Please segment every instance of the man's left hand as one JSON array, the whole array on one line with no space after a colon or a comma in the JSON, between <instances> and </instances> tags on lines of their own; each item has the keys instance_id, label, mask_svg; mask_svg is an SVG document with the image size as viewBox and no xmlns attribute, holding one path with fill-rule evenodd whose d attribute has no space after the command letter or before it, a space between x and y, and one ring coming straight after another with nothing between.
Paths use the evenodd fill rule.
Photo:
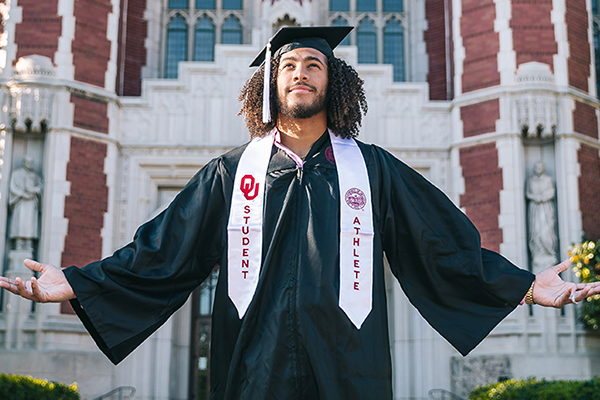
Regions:
<instances>
[{"instance_id":1,"label":"man's left hand","mask_svg":"<svg viewBox=\"0 0 600 400\"><path fill-rule=\"evenodd\" d=\"M537 304L544 306L551 307L560 308L567 304L577 303L586 298L600 293L600 282L586 283L578 283L566 282L558 275L562 272L565 271L573 264L570 258L557 265L548 268L536 275L533 291L533 301Z\"/></svg>"}]
</instances>

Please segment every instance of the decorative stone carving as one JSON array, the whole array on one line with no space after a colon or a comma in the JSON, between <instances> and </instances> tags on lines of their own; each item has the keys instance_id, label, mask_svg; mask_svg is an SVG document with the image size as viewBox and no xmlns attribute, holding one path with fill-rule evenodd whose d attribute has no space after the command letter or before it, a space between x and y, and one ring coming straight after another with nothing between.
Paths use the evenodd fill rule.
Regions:
<instances>
[{"instance_id":1,"label":"decorative stone carving","mask_svg":"<svg viewBox=\"0 0 600 400\"><path fill-rule=\"evenodd\" d=\"M39 55L30 55L25 57L20 57L15 65L14 74L15 78L35 77L42 76L54 76L54 67L50 58Z\"/></svg>"},{"instance_id":2,"label":"decorative stone carving","mask_svg":"<svg viewBox=\"0 0 600 400\"><path fill-rule=\"evenodd\" d=\"M528 90L517 95L513 101L513 107L516 117L516 129L522 133L526 139L534 139L539 138L543 139L553 137L558 126L558 100L554 92L541 89L554 84L554 77L548 65L536 62L530 62L520 65L516 75L515 81L518 86L530 86L539 88L540 90Z\"/></svg>"},{"instance_id":3,"label":"decorative stone carving","mask_svg":"<svg viewBox=\"0 0 600 400\"><path fill-rule=\"evenodd\" d=\"M480 357L452 358L451 365L452 387L452 392L462 397L466 398L472 389L477 386L496 382L512 378L510 358L505 356L482 356Z\"/></svg>"},{"instance_id":4,"label":"decorative stone carving","mask_svg":"<svg viewBox=\"0 0 600 400\"><path fill-rule=\"evenodd\" d=\"M555 194L554 184L551 177L545 173L545 164L541 161L537 161L534 165L534 175L528 180L527 185L526 196L529 201L528 211L529 239L529 247L531 255L533 268L534 272L555 264L557 260L556 247L557 243L555 215L555 207L553 201Z\"/></svg>"},{"instance_id":5,"label":"decorative stone carving","mask_svg":"<svg viewBox=\"0 0 600 400\"><path fill-rule=\"evenodd\" d=\"M10 125L13 130L30 133L45 133L50 123L52 106L54 98L54 90L45 83L40 82L54 76L54 67L50 58L36 55L19 58L14 68L14 80L7 84L10 92L9 106L10 112L9 121L3 121L6 125Z\"/></svg>"},{"instance_id":6,"label":"decorative stone carving","mask_svg":"<svg viewBox=\"0 0 600 400\"><path fill-rule=\"evenodd\" d=\"M11 220L9 228L9 238L14 241L15 249L33 252L33 241L39 238L38 224L39 212L39 208L42 186L41 178L33 169L34 159L27 155L23 159L23 167L18 169L13 172L10 180L9 205L11 216Z\"/></svg>"}]
</instances>

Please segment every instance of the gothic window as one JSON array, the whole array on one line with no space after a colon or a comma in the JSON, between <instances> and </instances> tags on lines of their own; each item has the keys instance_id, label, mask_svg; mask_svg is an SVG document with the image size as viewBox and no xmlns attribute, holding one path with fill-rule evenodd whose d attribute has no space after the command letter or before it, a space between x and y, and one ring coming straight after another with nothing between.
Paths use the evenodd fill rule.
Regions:
<instances>
[{"instance_id":1,"label":"gothic window","mask_svg":"<svg viewBox=\"0 0 600 400\"><path fill-rule=\"evenodd\" d=\"M214 61L215 28L213 22L207 15L204 15L196 21L194 40L194 61Z\"/></svg>"},{"instance_id":2,"label":"gothic window","mask_svg":"<svg viewBox=\"0 0 600 400\"><path fill-rule=\"evenodd\" d=\"M377 33L374 22L368 18L364 18L360 23L358 27L357 34L358 58L358 63L377 63Z\"/></svg>"},{"instance_id":3,"label":"gothic window","mask_svg":"<svg viewBox=\"0 0 600 400\"><path fill-rule=\"evenodd\" d=\"M166 22L164 26L164 65L162 74L166 78L177 78L178 62L183 61L202 61L207 62L214 61L215 44L244 44L244 33L248 31L244 19L245 11L244 7L251 7L250 2L242 0L162 0L167 10Z\"/></svg>"},{"instance_id":4,"label":"gothic window","mask_svg":"<svg viewBox=\"0 0 600 400\"><path fill-rule=\"evenodd\" d=\"M332 21L331 25L334 26L348 26L348 22L343 18L340 16L336 18L336 19ZM350 45L350 38L348 35L340 44L340 45L345 46Z\"/></svg>"},{"instance_id":5,"label":"gothic window","mask_svg":"<svg viewBox=\"0 0 600 400\"><path fill-rule=\"evenodd\" d=\"M166 78L176 78L177 76L178 63L187 59L187 25L185 20L181 15L177 14L170 21L167 29L166 48L165 75Z\"/></svg>"},{"instance_id":6,"label":"gothic window","mask_svg":"<svg viewBox=\"0 0 600 400\"><path fill-rule=\"evenodd\" d=\"M403 0L329 0L329 24L333 26L340 26L349 25L357 27L342 43L342 45L355 44L358 48L358 63L383 63L393 65L393 81L406 81L408 74L406 69L407 33L405 9Z\"/></svg>"},{"instance_id":7,"label":"gothic window","mask_svg":"<svg viewBox=\"0 0 600 400\"><path fill-rule=\"evenodd\" d=\"M223 9L230 10L241 10L242 8L242 0L223 0Z\"/></svg>"},{"instance_id":8,"label":"gothic window","mask_svg":"<svg viewBox=\"0 0 600 400\"><path fill-rule=\"evenodd\" d=\"M211 10L215 9L215 0L196 0L196 9L207 9ZM184 7L187 8L187 7L188 6Z\"/></svg>"},{"instance_id":9,"label":"gothic window","mask_svg":"<svg viewBox=\"0 0 600 400\"><path fill-rule=\"evenodd\" d=\"M403 1L401 0L383 0L383 11L386 12L402 12L403 10Z\"/></svg>"},{"instance_id":10,"label":"gothic window","mask_svg":"<svg viewBox=\"0 0 600 400\"><path fill-rule=\"evenodd\" d=\"M172 9L178 9L187 8L188 6L188 0L169 0L168 3L169 8Z\"/></svg>"},{"instance_id":11,"label":"gothic window","mask_svg":"<svg viewBox=\"0 0 600 400\"><path fill-rule=\"evenodd\" d=\"M330 11L349 11L349 0L330 0Z\"/></svg>"},{"instance_id":12,"label":"gothic window","mask_svg":"<svg viewBox=\"0 0 600 400\"><path fill-rule=\"evenodd\" d=\"M400 21L392 17L392 19L388 21L384 29L384 63L393 65L393 73L394 81L405 81L404 72L404 33Z\"/></svg>"},{"instance_id":13,"label":"gothic window","mask_svg":"<svg viewBox=\"0 0 600 400\"><path fill-rule=\"evenodd\" d=\"M376 1L374 0L356 0L357 2L356 7L357 11L362 11L360 12L367 11L376 11Z\"/></svg>"},{"instance_id":14,"label":"gothic window","mask_svg":"<svg viewBox=\"0 0 600 400\"><path fill-rule=\"evenodd\" d=\"M222 29L221 43L226 44L242 44L242 30L240 22L235 16L231 15L226 18L223 24Z\"/></svg>"}]
</instances>

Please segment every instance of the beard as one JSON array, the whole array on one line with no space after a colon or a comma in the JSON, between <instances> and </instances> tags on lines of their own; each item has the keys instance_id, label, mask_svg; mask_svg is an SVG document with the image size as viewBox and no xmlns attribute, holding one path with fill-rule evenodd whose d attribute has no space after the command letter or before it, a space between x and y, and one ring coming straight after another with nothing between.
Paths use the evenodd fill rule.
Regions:
<instances>
[{"instance_id":1,"label":"beard","mask_svg":"<svg viewBox=\"0 0 600 400\"><path fill-rule=\"evenodd\" d=\"M311 104L303 105L296 104L294 105L289 105L284 96L280 94L276 97L276 102L279 112L288 117L296 119L306 119L314 116L326 108L327 102L326 94L322 92L318 92L315 99ZM304 85L314 90L314 87L309 85ZM286 93L289 92L289 88L286 88Z\"/></svg>"}]
</instances>

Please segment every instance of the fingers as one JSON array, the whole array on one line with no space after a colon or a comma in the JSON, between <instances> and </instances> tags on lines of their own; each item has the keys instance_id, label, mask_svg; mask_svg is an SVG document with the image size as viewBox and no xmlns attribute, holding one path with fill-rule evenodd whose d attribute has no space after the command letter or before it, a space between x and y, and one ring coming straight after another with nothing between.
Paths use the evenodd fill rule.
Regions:
<instances>
[{"instance_id":1,"label":"fingers","mask_svg":"<svg viewBox=\"0 0 600 400\"><path fill-rule=\"evenodd\" d=\"M31 280L31 292L34 298L38 301L42 302L42 297L39 287L37 279L34 277L32 277Z\"/></svg>"},{"instance_id":2,"label":"fingers","mask_svg":"<svg viewBox=\"0 0 600 400\"><path fill-rule=\"evenodd\" d=\"M572 263L570 258L564 260L559 264L552 267L557 273L561 273L565 271L570 267Z\"/></svg>"},{"instance_id":3,"label":"fingers","mask_svg":"<svg viewBox=\"0 0 600 400\"><path fill-rule=\"evenodd\" d=\"M23 282L21 278L17 277L15 280L17 288L17 293L15 294L19 294L22 297L29 300L37 301L37 300L33 295L31 291L27 289L27 286L25 282Z\"/></svg>"},{"instance_id":4,"label":"fingers","mask_svg":"<svg viewBox=\"0 0 600 400\"><path fill-rule=\"evenodd\" d=\"M18 294L17 286L15 281L8 278L2 277L0 277L0 287L1 287L9 291L14 294Z\"/></svg>"},{"instance_id":5,"label":"fingers","mask_svg":"<svg viewBox=\"0 0 600 400\"><path fill-rule=\"evenodd\" d=\"M46 269L46 265L30 259L25 259L24 261L24 265L28 268L34 271L42 272Z\"/></svg>"}]
</instances>

